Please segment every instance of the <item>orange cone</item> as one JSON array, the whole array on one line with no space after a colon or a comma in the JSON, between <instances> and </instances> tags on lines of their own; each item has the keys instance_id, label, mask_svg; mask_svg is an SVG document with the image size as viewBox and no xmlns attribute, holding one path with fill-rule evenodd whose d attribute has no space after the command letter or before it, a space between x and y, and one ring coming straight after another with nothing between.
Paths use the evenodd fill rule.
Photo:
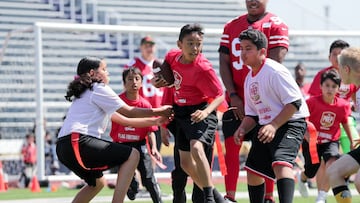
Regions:
<instances>
[{"instance_id":1,"label":"orange cone","mask_svg":"<svg viewBox=\"0 0 360 203\"><path fill-rule=\"evenodd\" d=\"M41 192L41 190L39 182L37 178L37 176L33 176L30 186L31 192Z\"/></svg>"},{"instance_id":2,"label":"orange cone","mask_svg":"<svg viewBox=\"0 0 360 203\"><path fill-rule=\"evenodd\" d=\"M4 192L6 191L5 180L3 171L2 162L1 160L0 162L0 192Z\"/></svg>"}]
</instances>

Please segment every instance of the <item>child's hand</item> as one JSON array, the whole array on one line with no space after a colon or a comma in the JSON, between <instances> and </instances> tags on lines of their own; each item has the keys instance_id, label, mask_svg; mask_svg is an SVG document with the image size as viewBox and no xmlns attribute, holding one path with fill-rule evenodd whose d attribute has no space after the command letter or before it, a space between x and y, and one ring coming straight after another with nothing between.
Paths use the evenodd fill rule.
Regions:
<instances>
[{"instance_id":1,"label":"child's hand","mask_svg":"<svg viewBox=\"0 0 360 203\"><path fill-rule=\"evenodd\" d=\"M353 142L352 146L354 147L352 148L356 148L359 147L360 143L360 139L354 139Z\"/></svg>"},{"instance_id":2,"label":"child's hand","mask_svg":"<svg viewBox=\"0 0 360 203\"><path fill-rule=\"evenodd\" d=\"M163 87L169 86L171 84L167 83L167 82L163 77L159 76L154 76L151 80L151 84L156 87L158 88Z\"/></svg>"},{"instance_id":3,"label":"child's hand","mask_svg":"<svg viewBox=\"0 0 360 203\"><path fill-rule=\"evenodd\" d=\"M166 128L161 127L161 131L160 129L162 142L165 146L169 146L169 140L171 136L169 132Z\"/></svg>"},{"instance_id":4,"label":"child's hand","mask_svg":"<svg viewBox=\"0 0 360 203\"><path fill-rule=\"evenodd\" d=\"M191 114L191 120L193 123L197 123L205 119L209 114L207 111L201 110L196 110L195 112Z\"/></svg>"},{"instance_id":5,"label":"child's hand","mask_svg":"<svg viewBox=\"0 0 360 203\"><path fill-rule=\"evenodd\" d=\"M161 155L156 148L157 147L153 147L151 151L151 155L154 156L155 159L161 163L162 163L162 156Z\"/></svg>"},{"instance_id":6,"label":"child's hand","mask_svg":"<svg viewBox=\"0 0 360 203\"><path fill-rule=\"evenodd\" d=\"M265 125L260 129L258 133L258 137L259 141L265 144L266 143L268 143L272 141L275 135L276 129L272 124L268 124L266 125Z\"/></svg>"},{"instance_id":7,"label":"child's hand","mask_svg":"<svg viewBox=\"0 0 360 203\"><path fill-rule=\"evenodd\" d=\"M170 121L174 116L174 114L173 107L170 105L166 105L162 106L156 109L160 112L159 115L162 116L167 117Z\"/></svg>"},{"instance_id":8,"label":"child's hand","mask_svg":"<svg viewBox=\"0 0 360 203\"><path fill-rule=\"evenodd\" d=\"M155 119L155 124L153 125L157 126L161 126L163 124L169 123L170 121L171 120L167 117L161 116L156 118Z\"/></svg>"}]
</instances>

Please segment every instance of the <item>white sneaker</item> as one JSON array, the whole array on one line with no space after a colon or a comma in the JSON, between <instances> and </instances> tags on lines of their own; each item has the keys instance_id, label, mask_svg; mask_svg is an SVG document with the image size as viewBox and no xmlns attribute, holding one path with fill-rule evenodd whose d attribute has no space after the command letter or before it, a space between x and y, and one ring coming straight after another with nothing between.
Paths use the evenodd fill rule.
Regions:
<instances>
[{"instance_id":1,"label":"white sneaker","mask_svg":"<svg viewBox=\"0 0 360 203\"><path fill-rule=\"evenodd\" d=\"M316 200L316 203L326 203L326 200Z\"/></svg>"},{"instance_id":2,"label":"white sneaker","mask_svg":"<svg viewBox=\"0 0 360 203\"><path fill-rule=\"evenodd\" d=\"M309 195L309 190L307 184L307 182L303 182L301 179L301 171L297 172L297 173L298 189L300 194L301 194L302 197L308 197Z\"/></svg>"},{"instance_id":3,"label":"white sneaker","mask_svg":"<svg viewBox=\"0 0 360 203\"><path fill-rule=\"evenodd\" d=\"M316 201L316 203L326 203L326 201L327 193L323 191L319 191Z\"/></svg>"}]
</instances>

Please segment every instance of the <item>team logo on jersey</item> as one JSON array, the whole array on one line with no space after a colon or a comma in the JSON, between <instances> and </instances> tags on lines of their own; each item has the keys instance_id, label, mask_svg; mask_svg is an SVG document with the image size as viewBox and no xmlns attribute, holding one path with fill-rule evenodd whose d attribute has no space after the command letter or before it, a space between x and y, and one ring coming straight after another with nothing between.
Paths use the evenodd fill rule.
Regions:
<instances>
[{"instance_id":1,"label":"team logo on jersey","mask_svg":"<svg viewBox=\"0 0 360 203\"><path fill-rule=\"evenodd\" d=\"M250 92L250 97L255 104L258 104L260 99L259 90L259 83L257 82L255 82L253 83L250 84L249 94Z\"/></svg>"},{"instance_id":2,"label":"team logo on jersey","mask_svg":"<svg viewBox=\"0 0 360 203\"><path fill-rule=\"evenodd\" d=\"M324 112L323 112L320 120L321 128L323 129L327 129L331 127L334 123L336 115L335 113L327 111L326 111Z\"/></svg>"},{"instance_id":3,"label":"team logo on jersey","mask_svg":"<svg viewBox=\"0 0 360 203\"><path fill-rule=\"evenodd\" d=\"M173 70L174 80L175 78L174 82L174 86L177 91L178 89L179 91L180 87L182 81L182 77L178 72Z\"/></svg>"},{"instance_id":4,"label":"team logo on jersey","mask_svg":"<svg viewBox=\"0 0 360 203\"><path fill-rule=\"evenodd\" d=\"M350 90L350 85L348 84L341 84L339 88L338 93L340 98L347 98L345 97L349 94Z\"/></svg>"},{"instance_id":5,"label":"team logo on jersey","mask_svg":"<svg viewBox=\"0 0 360 203\"><path fill-rule=\"evenodd\" d=\"M270 19L270 22L271 20L274 24L279 25L283 23L282 19L280 17L276 16L272 16Z\"/></svg>"}]
</instances>

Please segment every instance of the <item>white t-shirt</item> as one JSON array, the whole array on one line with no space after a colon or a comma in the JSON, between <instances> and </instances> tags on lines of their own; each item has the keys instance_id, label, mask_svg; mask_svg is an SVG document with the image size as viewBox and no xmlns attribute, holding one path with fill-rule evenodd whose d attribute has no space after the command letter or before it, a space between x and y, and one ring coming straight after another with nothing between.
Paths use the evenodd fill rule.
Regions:
<instances>
[{"instance_id":1,"label":"white t-shirt","mask_svg":"<svg viewBox=\"0 0 360 203\"><path fill-rule=\"evenodd\" d=\"M86 90L78 99L74 99L68 111L62 127L58 135L58 138L71 134L72 132L76 132L100 138L105 131L109 121L110 117L116 110L120 108L125 104L113 90L109 86L102 83L94 83L92 90Z\"/></svg>"},{"instance_id":2,"label":"white t-shirt","mask_svg":"<svg viewBox=\"0 0 360 203\"><path fill-rule=\"evenodd\" d=\"M291 120L308 117L309 113L307 105L298 86L288 69L281 64L271 59L267 58L263 66L257 74L253 76L251 70L245 80L245 115L259 116L259 123L262 125L268 124L281 112L285 105L301 99L302 103L300 109L289 119Z\"/></svg>"}]
</instances>

